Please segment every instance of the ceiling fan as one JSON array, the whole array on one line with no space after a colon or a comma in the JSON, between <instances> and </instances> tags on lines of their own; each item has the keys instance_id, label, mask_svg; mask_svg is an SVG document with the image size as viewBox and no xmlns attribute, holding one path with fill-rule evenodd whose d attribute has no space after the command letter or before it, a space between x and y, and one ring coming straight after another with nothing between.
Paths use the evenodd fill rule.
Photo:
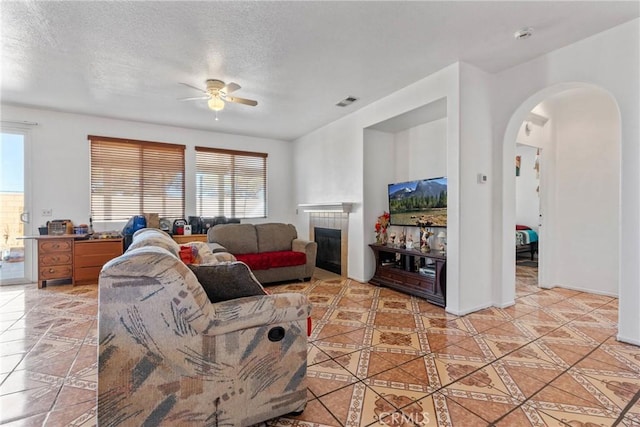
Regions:
<instances>
[{"instance_id":1,"label":"ceiling fan","mask_svg":"<svg viewBox=\"0 0 640 427\"><path fill-rule=\"evenodd\" d=\"M236 83L232 82L226 84L222 80L212 79L205 80L206 89L199 88L186 83L179 83L181 84L204 93L204 96L182 98L178 100L184 101L199 100L208 100L208 105L210 109L216 112L223 110L225 106L225 102L232 102L252 106L256 106L258 103L254 100L231 96L229 95L242 87Z\"/></svg>"}]
</instances>

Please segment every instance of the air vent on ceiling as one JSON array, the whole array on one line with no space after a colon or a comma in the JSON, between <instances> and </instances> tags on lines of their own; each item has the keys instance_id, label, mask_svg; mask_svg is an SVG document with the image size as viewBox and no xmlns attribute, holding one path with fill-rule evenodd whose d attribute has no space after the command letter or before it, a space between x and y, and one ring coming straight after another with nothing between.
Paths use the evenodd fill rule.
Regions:
<instances>
[{"instance_id":1,"label":"air vent on ceiling","mask_svg":"<svg viewBox=\"0 0 640 427\"><path fill-rule=\"evenodd\" d=\"M346 98L337 103L336 106L343 107L345 107L351 104L356 101L357 101L358 98L351 96L350 96Z\"/></svg>"},{"instance_id":2,"label":"air vent on ceiling","mask_svg":"<svg viewBox=\"0 0 640 427\"><path fill-rule=\"evenodd\" d=\"M517 40L522 40L527 39L532 36L533 32L533 28L529 27L524 27L514 33L514 38Z\"/></svg>"}]
</instances>

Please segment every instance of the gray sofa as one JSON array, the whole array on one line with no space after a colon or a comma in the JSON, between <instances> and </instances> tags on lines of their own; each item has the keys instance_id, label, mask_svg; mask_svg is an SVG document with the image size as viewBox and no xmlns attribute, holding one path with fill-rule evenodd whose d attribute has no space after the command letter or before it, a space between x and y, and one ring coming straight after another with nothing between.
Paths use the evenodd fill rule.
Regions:
<instances>
[{"instance_id":1,"label":"gray sofa","mask_svg":"<svg viewBox=\"0 0 640 427\"><path fill-rule=\"evenodd\" d=\"M264 224L221 224L209 229L208 234L209 245L213 252L228 252L234 255L238 260L246 263L261 283L269 283L294 280L311 280L315 267L317 248L316 242L299 239L295 228L292 224L276 223L266 223Z\"/></svg>"}]
</instances>

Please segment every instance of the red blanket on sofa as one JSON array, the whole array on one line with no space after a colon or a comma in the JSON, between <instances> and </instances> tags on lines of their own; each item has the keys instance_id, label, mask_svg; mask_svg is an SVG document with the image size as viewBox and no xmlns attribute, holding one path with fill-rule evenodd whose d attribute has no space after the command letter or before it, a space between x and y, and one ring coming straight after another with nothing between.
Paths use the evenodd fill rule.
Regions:
<instances>
[{"instance_id":1,"label":"red blanket on sofa","mask_svg":"<svg viewBox=\"0 0 640 427\"><path fill-rule=\"evenodd\" d=\"M286 251L274 251L272 252L253 253L243 254L235 254L236 259L243 262L249 266L251 270L263 270L282 267L303 265L306 264L306 255L304 252Z\"/></svg>"}]
</instances>

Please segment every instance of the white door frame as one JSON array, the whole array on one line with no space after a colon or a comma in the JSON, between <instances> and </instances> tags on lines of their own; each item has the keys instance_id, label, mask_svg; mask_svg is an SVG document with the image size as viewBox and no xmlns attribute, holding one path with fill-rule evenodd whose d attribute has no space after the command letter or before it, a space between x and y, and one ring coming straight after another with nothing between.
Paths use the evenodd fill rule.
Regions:
<instances>
[{"instance_id":1,"label":"white door frame","mask_svg":"<svg viewBox=\"0 0 640 427\"><path fill-rule=\"evenodd\" d=\"M34 235L32 203L31 197L32 191L31 154L31 130L27 127L3 124L0 127L0 133L17 134L23 136L24 164L24 189L24 205L23 212L28 214L29 221L25 223L23 229L24 236ZM24 284L33 282L33 262L35 253L33 239L24 239L24 278L0 280L0 285Z\"/></svg>"}]
</instances>

